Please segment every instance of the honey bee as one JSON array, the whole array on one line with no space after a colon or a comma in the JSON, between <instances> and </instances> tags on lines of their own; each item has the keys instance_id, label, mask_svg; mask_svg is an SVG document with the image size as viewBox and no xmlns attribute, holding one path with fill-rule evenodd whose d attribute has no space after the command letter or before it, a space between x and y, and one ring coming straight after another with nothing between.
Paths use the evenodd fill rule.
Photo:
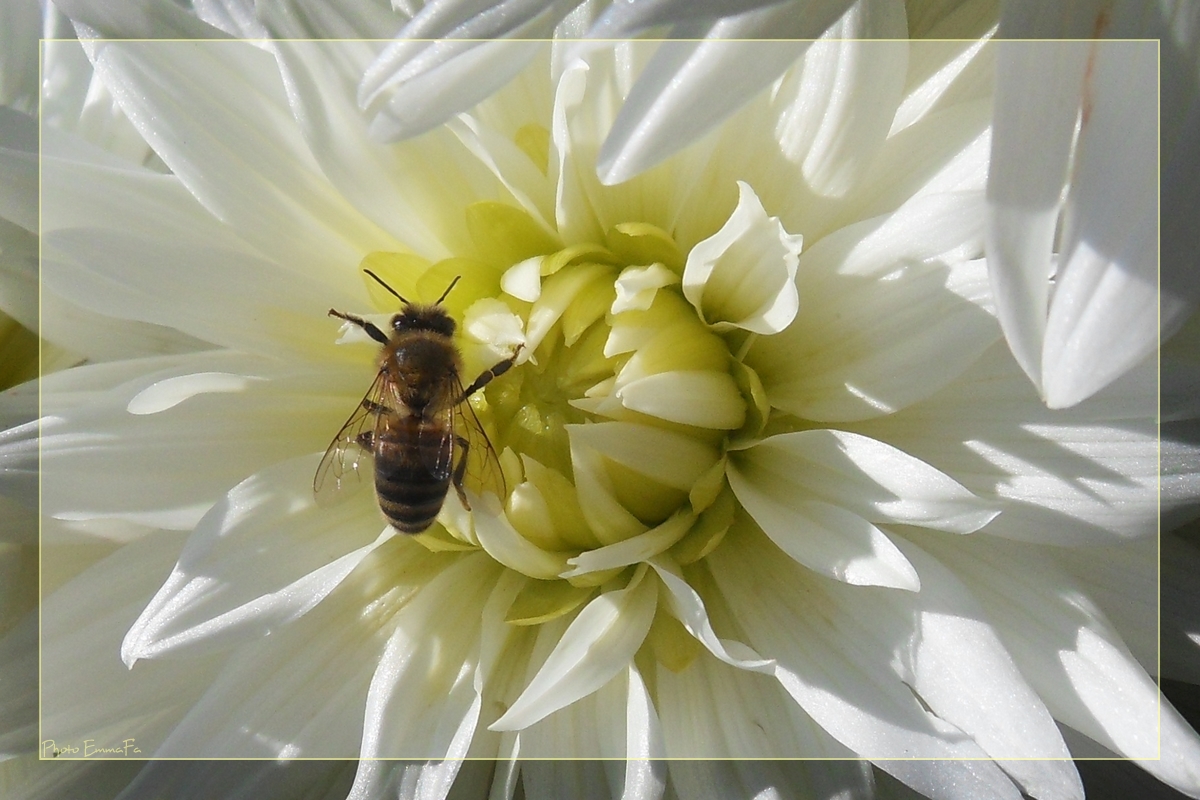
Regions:
<instances>
[{"instance_id":1,"label":"honey bee","mask_svg":"<svg viewBox=\"0 0 1200 800\"><path fill-rule=\"evenodd\" d=\"M391 317L389 333L360 317L330 309L328 314L358 326L381 345L378 374L357 408L342 427L323 456L314 478L314 492L319 500L339 492L346 481L359 480L357 458L351 457L347 474L347 454L358 447L374 456L374 481L377 500L385 519L400 532L418 534L433 524L452 484L465 508L470 509L463 483L471 451L502 481L496 454L467 399L510 368L521 350L479 375L466 389L461 382L462 358L452 339L457 324L440 305L459 280L457 276L433 305L410 303L370 270L363 270L403 304L400 312Z\"/></svg>"}]
</instances>

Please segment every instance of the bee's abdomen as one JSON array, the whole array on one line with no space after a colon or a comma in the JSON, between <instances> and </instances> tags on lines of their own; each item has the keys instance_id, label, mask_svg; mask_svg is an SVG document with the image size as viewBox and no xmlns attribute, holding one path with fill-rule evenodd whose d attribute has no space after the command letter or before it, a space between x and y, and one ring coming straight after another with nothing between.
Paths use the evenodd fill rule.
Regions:
<instances>
[{"instance_id":1,"label":"bee's abdomen","mask_svg":"<svg viewBox=\"0 0 1200 800\"><path fill-rule=\"evenodd\" d=\"M382 512L391 525L406 533L419 533L431 525L442 507L450 484L449 473L442 477L432 474L428 465L435 462L433 453L424 453L421 446L383 441L376 445L375 476L376 495Z\"/></svg>"}]
</instances>

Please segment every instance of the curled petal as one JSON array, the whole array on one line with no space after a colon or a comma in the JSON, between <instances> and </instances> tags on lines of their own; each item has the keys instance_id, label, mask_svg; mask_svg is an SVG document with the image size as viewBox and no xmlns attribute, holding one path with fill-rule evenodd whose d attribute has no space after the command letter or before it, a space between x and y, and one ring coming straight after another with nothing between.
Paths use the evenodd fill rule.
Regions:
<instances>
[{"instance_id":1,"label":"curled petal","mask_svg":"<svg viewBox=\"0 0 1200 800\"><path fill-rule=\"evenodd\" d=\"M761 334L774 334L786 328L795 317L799 307L799 298L795 282L802 237L789 235L776 217L768 217L760 202L748 184L739 181L739 200L736 209L717 233L693 247L688 256L683 276L683 292L704 319L719 329L740 328Z\"/></svg>"}]
</instances>

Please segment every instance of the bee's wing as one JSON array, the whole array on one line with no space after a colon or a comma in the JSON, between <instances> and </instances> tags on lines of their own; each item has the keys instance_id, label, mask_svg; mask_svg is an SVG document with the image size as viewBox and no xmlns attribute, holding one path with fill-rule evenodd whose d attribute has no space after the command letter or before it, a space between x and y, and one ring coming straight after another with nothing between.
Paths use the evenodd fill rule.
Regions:
<instances>
[{"instance_id":1,"label":"bee's wing","mask_svg":"<svg viewBox=\"0 0 1200 800\"><path fill-rule=\"evenodd\" d=\"M369 463L373 455L370 445L380 418L378 410L387 400L381 396L385 393L386 383L382 370L377 376L362 400L331 442L317 468L313 482L314 495L319 505L329 505L342 499L370 481Z\"/></svg>"},{"instance_id":2,"label":"bee's wing","mask_svg":"<svg viewBox=\"0 0 1200 800\"><path fill-rule=\"evenodd\" d=\"M507 488L497 453L476 413L467 399L453 407L455 437L467 442L465 453L462 447L457 447L458 459L466 458L463 485L475 494L493 493L504 503L507 495Z\"/></svg>"},{"instance_id":3,"label":"bee's wing","mask_svg":"<svg viewBox=\"0 0 1200 800\"><path fill-rule=\"evenodd\" d=\"M440 481L450 479L452 475L454 446L453 407L447 406L427 412L422 424L418 426L416 440L417 452L421 463L430 477Z\"/></svg>"}]
</instances>

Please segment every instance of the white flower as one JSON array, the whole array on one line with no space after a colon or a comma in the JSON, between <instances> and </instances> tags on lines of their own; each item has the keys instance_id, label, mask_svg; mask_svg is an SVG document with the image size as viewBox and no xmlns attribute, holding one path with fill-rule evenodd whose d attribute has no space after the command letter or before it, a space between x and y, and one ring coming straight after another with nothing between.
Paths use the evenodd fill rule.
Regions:
<instances>
[{"instance_id":1,"label":"white flower","mask_svg":"<svg viewBox=\"0 0 1200 800\"><path fill-rule=\"evenodd\" d=\"M849 122L828 113L841 93L830 91L809 114L796 113L829 58L876 59L854 45L819 50L707 144L622 187L601 187L590 169L624 87L605 50L567 66L553 85L543 63L448 130L391 150L372 146L352 112L351 81L331 70L318 47L277 46L303 136L298 135L259 52L228 44L221 57L171 46L94 45L100 74L175 175L161 183L150 225L117 206L81 234L53 201L46 245L62 257L50 279L76 300L242 350L100 367L48 381L48 511L79 526L196 528L180 556L181 534L142 536L63 588L47 605L54 653L111 649L178 554L175 571L126 639L126 657L179 656L89 678L119 687L95 705L75 673L47 688L60 726L133 725L169 752L211 753L224 746L266 754L445 754L703 754L720 729L732 754L863 753L926 793L951 784L991 793L1073 796L1078 790L1069 765L899 762L907 755L1066 755L1046 708L1113 749L1138 756L1155 690L1101 616L1065 590L1072 562L1046 563L1045 547L1004 541L1045 537L1051 520L1065 539L1123 538L1152 530L1153 438L1143 386L1124 386L1066 415L1043 412L996 341L979 254L986 101L920 114L887 138L904 87L885 81L883 109L863 93ZM311 333L327 306L371 311L365 292L347 287L362 253L402 250L440 261L414 281L412 256L375 255L404 295L434 297L458 269L467 276L448 304L484 340L466 354L481 369L515 318L531 358L489 389L480 409L506 454L512 492L504 514L481 498L473 520L449 510L426 545L468 549L442 555L379 531L369 499L354 508L315 510L307 493L315 451L363 389L369 359ZM1069 664L1042 664L1048 642L1019 607L1014 579L1024 578L1075 646ZM93 169L79 187L121 189L131 201L149 184L134 170L106 176ZM77 597L117 612L73 642ZM249 129L198 91L217 84L245 105ZM1167 713L1166 741L1184 750L1171 764L1192 765L1194 738ZM859 134L849 166L834 147L815 160L823 134ZM610 779L661 788L663 773L636 762ZM560 408L538 402L548 381L588 389ZM1093 668L1105 658L1130 698L1114 704ZM733 264L761 264L759 287L738 286ZM114 276L155 297L153 305L103 281ZM424 781L454 780L454 763L420 771ZM992 708L980 687L1018 698L1013 708ZM696 777L673 765L669 777L681 795ZM934 142L916 168L905 139ZM1068 479L1081 465L1097 471L1081 492ZM293 699L289 680L313 681L315 694ZM214 433L191 445L179 435L191 426ZM134 699L152 716L120 719ZM462 627L433 623L458 607ZM187 453L188 484L170 469ZM359 788L387 779L364 767ZM141 471L113 477L112 458ZM1072 701L1100 717L1071 716ZM848 770L865 791L871 776Z\"/></svg>"}]
</instances>

